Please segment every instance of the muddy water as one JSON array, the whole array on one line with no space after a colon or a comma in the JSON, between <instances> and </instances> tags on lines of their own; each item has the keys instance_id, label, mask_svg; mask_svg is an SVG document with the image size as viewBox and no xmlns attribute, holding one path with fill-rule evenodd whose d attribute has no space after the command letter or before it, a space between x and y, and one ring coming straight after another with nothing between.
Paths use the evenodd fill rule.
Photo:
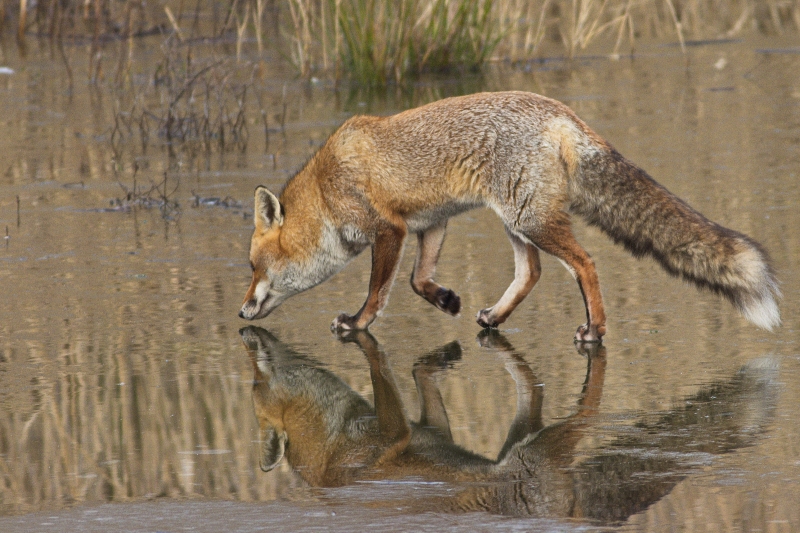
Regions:
<instances>
[{"instance_id":1,"label":"muddy water","mask_svg":"<svg viewBox=\"0 0 800 533\"><path fill-rule=\"evenodd\" d=\"M206 153L134 145L111 149L110 130L115 103L109 91L90 87L80 78L82 50L65 51L75 73L71 87L57 54L45 48L30 50L25 61L6 48L2 59L15 73L0 76L0 234L0 295L0 528L4 531L136 531L306 529L474 529L571 530L613 524L632 530L792 530L800 525L800 352L799 341L800 219L800 49L797 41L769 40L693 46L684 57L676 46L641 45L634 60L583 59L498 68L482 78L427 80L411 91L378 96L299 84L277 69L262 80L274 115L286 110L285 130L271 132L268 144L254 117L247 149ZM438 278L462 296L462 316L449 318L418 298L407 285L416 243L410 241L388 307L367 340L342 342L327 330L334 316L361 306L369 276L369 257L365 254L328 282L287 302L258 326L250 352L243 346L237 310L249 282L248 254L252 188L260 183L277 189L345 118L357 113L390 113L449 95L500 89L531 90L562 100L621 151L710 218L751 235L769 250L782 283L784 326L772 334L749 325L726 303L668 277L649 261L636 261L596 231L576 222L576 235L596 260L609 318L604 348L599 353L576 350L571 336L584 317L580 290L555 260L544 258L542 280L495 337L481 338L473 315L499 297L513 276L513 259L500 222L488 211L471 212L451 221ZM415 423L425 405L428 426L444 427L431 405L444 406L453 443L439 430L436 443L450 451L434 470L413 469L349 477L347 486L326 489L304 481L285 458L267 474L258 468L263 455L253 396L254 365L266 352L276 377L306 368L301 385L323 399L321 411L303 411L296 424L346 420L347 407L373 401L373 385L383 385L391 405ZM106 209L132 185L134 160L139 183L160 182L165 172L179 211ZM509 479L468 477L461 454L485 462L507 455L509 447L532 458ZM288 446L330 446L309 431Z\"/></svg>"}]
</instances>

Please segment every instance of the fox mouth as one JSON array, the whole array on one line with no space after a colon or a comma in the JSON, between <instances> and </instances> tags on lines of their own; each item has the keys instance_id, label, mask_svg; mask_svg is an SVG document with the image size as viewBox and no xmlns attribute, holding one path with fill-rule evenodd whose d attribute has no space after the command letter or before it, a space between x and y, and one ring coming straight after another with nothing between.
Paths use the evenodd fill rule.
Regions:
<instances>
[{"instance_id":1,"label":"fox mouth","mask_svg":"<svg viewBox=\"0 0 800 533\"><path fill-rule=\"evenodd\" d=\"M244 311L244 309L240 311L239 316L242 318L249 320L255 320L264 318L271 313L272 309L262 307L254 314L250 315Z\"/></svg>"},{"instance_id":2,"label":"fox mouth","mask_svg":"<svg viewBox=\"0 0 800 533\"><path fill-rule=\"evenodd\" d=\"M268 295L260 304L254 299L249 300L244 303L239 313L239 317L248 320L255 320L264 318L270 314L280 303L280 299Z\"/></svg>"}]
</instances>

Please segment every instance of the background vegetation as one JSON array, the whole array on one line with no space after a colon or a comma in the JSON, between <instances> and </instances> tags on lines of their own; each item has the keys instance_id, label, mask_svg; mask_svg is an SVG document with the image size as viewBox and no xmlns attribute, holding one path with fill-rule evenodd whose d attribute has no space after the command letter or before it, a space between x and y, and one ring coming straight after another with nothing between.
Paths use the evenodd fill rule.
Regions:
<instances>
[{"instance_id":1,"label":"background vegetation","mask_svg":"<svg viewBox=\"0 0 800 533\"><path fill-rule=\"evenodd\" d=\"M796 0L337 0L168 0L150 3L139 0L0 0L0 34L4 37L14 33L21 46L34 37L89 42L94 78L102 73L100 49L110 40L129 39L157 34L182 44L202 42L235 46L236 58L260 56L270 49L289 59L302 77L348 78L374 85L400 81L422 72L480 68L488 61L528 61L541 56L543 48L555 47L569 57L589 49L597 53L617 54L631 52L637 39L653 37L675 39L683 45L687 39L728 38L752 31L774 34L800 29L800 2Z\"/></svg>"}]
</instances>

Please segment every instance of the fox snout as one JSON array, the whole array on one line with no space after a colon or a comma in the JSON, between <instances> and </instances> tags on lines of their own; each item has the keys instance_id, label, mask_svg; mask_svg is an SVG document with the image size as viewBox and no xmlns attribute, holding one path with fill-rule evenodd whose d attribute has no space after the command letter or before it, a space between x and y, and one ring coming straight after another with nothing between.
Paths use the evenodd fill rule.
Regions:
<instances>
[{"instance_id":1,"label":"fox snout","mask_svg":"<svg viewBox=\"0 0 800 533\"><path fill-rule=\"evenodd\" d=\"M265 317L271 309L264 305L269 298L268 287L264 281L255 277L254 278L244 298L241 309L238 314L240 318L251 320ZM266 312L262 313L266 308Z\"/></svg>"},{"instance_id":2,"label":"fox snout","mask_svg":"<svg viewBox=\"0 0 800 533\"><path fill-rule=\"evenodd\" d=\"M255 298L246 298L238 314L239 317L244 319L251 320L255 319L259 312L261 307L258 302Z\"/></svg>"},{"instance_id":3,"label":"fox snout","mask_svg":"<svg viewBox=\"0 0 800 533\"><path fill-rule=\"evenodd\" d=\"M264 318L272 312L285 299L285 295L275 291L267 280L263 279L256 280L254 279L245 297L238 315L243 319L254 320Z\"/></svg>"},{"instance_id":4,"label":"fox snout","mask_svg":"<svg viewBox=\"0 0 800 533\"><path fill-rule=\"evenodd\" d=\"M258 308L257 302L254 300L249 300L244 303L238 314L239 317L245 319L249 320L253 320L257 314Z\"/></svg>"},{"instance_id":5,"label":"fox snout","mask_svg":"<svg viewBox=\"0 0 800 533\"><path fill-rule=\"evenodd\" d=\"M246 299L243 303L241 308L238 314L240 318L251 320L261 319L267 316L278 304L274 299L267 297L260 302L255 298Z\"/></svg>"}]
</instances>

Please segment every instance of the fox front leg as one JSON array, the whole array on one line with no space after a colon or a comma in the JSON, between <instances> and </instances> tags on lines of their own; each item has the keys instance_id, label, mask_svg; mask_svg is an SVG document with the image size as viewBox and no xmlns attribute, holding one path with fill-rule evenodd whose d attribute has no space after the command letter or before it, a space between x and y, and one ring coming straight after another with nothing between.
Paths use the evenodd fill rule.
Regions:
<instances>
[{"instance_id":1,"label":"fox front leg","mask_svg":"<svg viewBox=\"0 0 800 533\"><path fill-rule=\"evenodd\" d=\"M446 231L446 223L434 227L418 233L418 243L417 254L411 279L411 286L415 293L419 295L439 309L454 316L460 312L461 302L460 297L451 290L443 287L434 281L435 272Z\"/></svg>"},{"instance_id":2,"label":"fox front leg","mask_svg":"<svg viewBox=\"0 0 800 533\"><path fill-rule=\"evenodd\" d=\"M366 330L385 306L401 259L404 242L407 232L404 227L390 226L378 231L372 250L372 268L368 296L362 308L353 316L342 313L331 324L331 331L354 330Z\"/></svg>"}]
</instances>

